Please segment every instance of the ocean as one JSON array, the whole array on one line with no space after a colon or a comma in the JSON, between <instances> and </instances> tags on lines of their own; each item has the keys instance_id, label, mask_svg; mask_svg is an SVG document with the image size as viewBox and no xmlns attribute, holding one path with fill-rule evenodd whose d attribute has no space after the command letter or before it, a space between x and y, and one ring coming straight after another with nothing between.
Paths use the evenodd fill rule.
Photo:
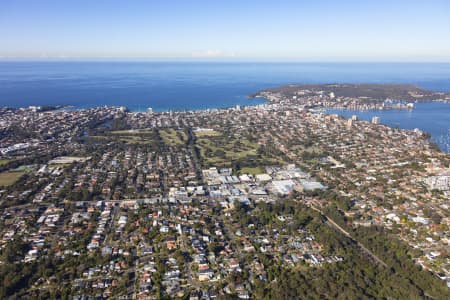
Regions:
<instances>
[{"instance_id":1,"label":"ocean","mask_svg":"<svg viewBox=\"0 0 450 300\"><path fill-rule=\"evenodd\" d=\"M264 99L248 99L246 96L259 90L286 84L327 83L403 83L414 84L436 91L450 91L450 63L311 63L289 62L199 62L188 61L172 62L154 61L134 62L26 61L2 61L0 65L0 106L20 107L32 105L70 105L76 108L86 108L105 105L126 106L133 111L143 111L150 107L155 111L180 110L191 110L228 107L238 105L251 105L264 103ZM434 103L432 104L419 104L413 112L401 111L376 112L386 124L403 128L419 128L431 133L434 140L444 149L443 145L448 142L450 126L450 104ZM345 115L357 114L364 119L370 118L372 112L349 112L338 112Z\"/></svg>"}]
</instances>

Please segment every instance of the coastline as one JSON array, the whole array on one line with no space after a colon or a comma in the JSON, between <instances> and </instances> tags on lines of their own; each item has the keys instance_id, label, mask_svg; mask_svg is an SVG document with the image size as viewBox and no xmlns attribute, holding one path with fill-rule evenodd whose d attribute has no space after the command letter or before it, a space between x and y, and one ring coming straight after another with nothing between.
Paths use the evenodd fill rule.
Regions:
<instances>
[{"instance_id":1,"label":"coastline","mask_svg":"<svg viewBox=\"0 0 450 300\"><path fill-rule=\"evenodd\" d=\"M280 93L284 86L263 90L241 97L245 102L239 101L240 104L223 106L211 105L211 107L197 107L188 109L176 108L172 109L152 108L153 113L157 114L190 112L192 113L234 109L243 109L248 106L269 105L274 104L302 106L306 109L317 110L326 114L337 114L349 119L353 115L369 122L373 116L381 117L381 123L391 127L397 127L408 130L418 129L430 135L430 142L437 144L442 151L450 154L450 131L450 123L445 123L430 127L428 123L432 123L445 117L436 118L432 116L428 118L433 122L416 121L417 124L411 125L415 116L423 114L422 105L445 105L436 109L437 112L448 109L450 114L449 98L439 99L440 96L450 97L448 93L433 92L416 86L401 85L401 87L411 87L427 92L432 97L419 100L415 97L409 97L409 100L391 100L399 97L395 95L386 100L381 98L356 97L351 95L343 96L335 95L331 92L314 91L310 94L297 92L293 96L292 88L303 89L312 85L289 85L287 90ZM92 109L103 107L121 107L125 110L132 113L146 113L149 107L135 107L108 105L91 106L57 105L47 107L54 107L53 112ZM350 84L323 84L313 86L318 89L333 87L346 86ZM370 84L357 85L352 83L352 87L365 86L376 86ZM379 87L392 87L397 85L375 85ZM384 115L389 116L387 120Z\"/></svg>"},{"instance_id":2,"label":"coastline","mask_svg":"<svg viewBox=\"0 0 450 300\"><path fill-rule=\"evenodd\" d=\"M287 85L259 91L251 95L251 97L264 96L272 103L287 105L299 105L309 109L314 109L327 114L337 114L347 118L352 118L356 117L371 122L375 118L380 123L392 127L397 127L408 130L418 129L430 135L430 142L436 144L444 153L450 153L450 123L448 119L450 112L450 93L437 92L426 89L416 85L396 84L346 84Z\"/></svg>"}]
</instances>

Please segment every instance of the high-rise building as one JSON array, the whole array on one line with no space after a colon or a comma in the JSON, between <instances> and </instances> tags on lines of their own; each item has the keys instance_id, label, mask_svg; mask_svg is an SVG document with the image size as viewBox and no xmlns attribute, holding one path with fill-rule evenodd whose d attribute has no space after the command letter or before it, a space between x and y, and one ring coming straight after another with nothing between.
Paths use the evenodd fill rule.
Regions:
<instances>
[{"instance_id":1,"label":"high-rise building","mask_svg":"<svg viewBox=\"0 0 450 300\"><path fill-rule=\"evenodd\" d=\"M380 118L378 116L374 116L372 119L371 123L374 124L380 124Z\"/></svg>"},{"instance_id":2,"label":"high-rise building","mask_svg":"<svg viewBox=\"0 0 450 300\"><path fill-rule=\"evenodd\" d=\"M347 128L350 129L353 125L354 120L351 118L352 119L348 119L347 122Z\"/></svg>"}]
</instances>

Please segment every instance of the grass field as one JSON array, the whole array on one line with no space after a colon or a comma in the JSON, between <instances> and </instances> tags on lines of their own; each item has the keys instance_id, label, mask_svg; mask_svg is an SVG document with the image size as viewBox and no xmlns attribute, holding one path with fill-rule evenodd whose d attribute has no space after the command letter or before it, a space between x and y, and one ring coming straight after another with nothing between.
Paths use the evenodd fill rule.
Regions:
<instances>
[{"instance_id":1,"label":"grass field","mask_svg":"<svg viewBox=\"0 0 450 300\"><path fill-rule=\"evenodd\" d=\"M242 168L239 172L239 174L249 174L254 175L264 173L264 172L263 168L258 166L259 167L246 167Z\"/></svg>"},{"instance_id":2,"label":"grass field","mask_svg":"<svg viewBox=\"0 0 450 300\"><path fill-rule=\"evenodd\" d=\"M0 159L0 166L4 165L10 162L12 160L4 159Z\"/></svg>"},{"instance_id":3,"label":"grass field","mask_svg":"<svg viewBox=\"0 0 450 300\"><path fill-rule=\"evenodd\" d=\"M159 133L165 144L172 146L175 146L184 145L187 140L187 137L185 131L175 130L171 128L167 128L169 129L160 130Z\"/></svg>"},{"instance_id":4,"label":"grass field","mask_svg":"<svg viewBox=\"0 0 450 300\"><path fill-rule=\"evenodd\" d=\"M115 137L111 136L90 136L89 138L93 140L99 140L115 142L123 142L129 144L140 144L147 145L153 143L154 141L153 139L143 138L142 138L138 136L119 136Z\"/></svg>"},{"instance_id":5,"label":"grass field","mask_svg":"<svg viewBox=\"0 0 450 300\"><path fill-rule=\"evenodd\" d=\"M203 158L205 158L208 163L218 163L220 164L227 161L240 159L249 155L256 155L258 146L259 145L253 144L248 141L239 140L231 138L227 139L221 138L208 138L204 137L197 140L197 144L198 144L201 150L201 154Z\"/></svg>"},{"instance_id":6,"label":"grass field","mask_svg":"<svg viewBox=\"0 0 450 300\"><path fill-rule=\"evenodd\" d=\"M278 164L280 162L273 158L258 154L259 145L250 141L245 138L227 137L220 135L216 135L214 136L207 136L197 137L196 144L200 151L200 154L203 160L203 164L208 167L213 166L230 166L234 163L238 163L243 166L245 172L241 170L241 173L248 173L252 174L263 173L259 166L264 165Z\"/></svg>"},{"instance_id":7,"label":"grass field","mask_svg":"<svg viewBox=\"0 0 450 300\"><path fill-rule=\"evenodd\" d=\"M137 144L148 145L154 143L157 139L156 132L151 129L138 129L134 130L124 130L110 131L109 135L101 136L90 136L90 138L94 140L98 140L116 142L122 142L130 144Z\"/></svg>"},{"instance_id":8,"label":"grass field","mask_svg":"<svg viewBox=\"0 0 450 300\"><path fill-rule=\"evenodd\" d=\"M221 134L221 133L217 131L213 130L198 130L194 131L196 137L199 138L203 137L220 136Z\"/></svg>"},{"instance_id":9,"label":"grass field","mask_svg":"<svg viewBox=\"0 0 450 300\"><path fill-rule=\"evenodd\" d=\"M8 171L0 173L0 186L8 186L13 184L21 177L25 174L25 172L15 171Z\"/></svg>"},{"instance_id":10,"label":"grass field","mask_svg":"<svg viewBox=\"0 0 450 300\"><path fill-rule=\"evenodd\" d=\"M118 138L118 140L129 144L148 144L152 142L152 139L149 139L145 137L135 136L122 136Z\"/></svg>"}]
</instances>

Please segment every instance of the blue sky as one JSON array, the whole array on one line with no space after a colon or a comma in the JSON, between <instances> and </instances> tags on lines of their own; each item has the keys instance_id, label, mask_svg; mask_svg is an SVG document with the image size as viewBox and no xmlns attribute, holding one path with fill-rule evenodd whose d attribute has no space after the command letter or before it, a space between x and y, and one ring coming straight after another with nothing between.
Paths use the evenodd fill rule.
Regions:
<instances>
[{"instance_id":1,"label":"blue sky","mask_svg":"<svg viewBox=\"0 0 450 300\"><path fill-rule=\"evenodd\" d=\"M324 1L280 0L276 1L252 0L78 0L71 1L52 0L0 0L0 58L90 58L173 59L178 58L201 59L261 59L300 60L431 61L450 61L450 0L376 0L368 1L356 0Z\"/></svg>"}]
</instances>

